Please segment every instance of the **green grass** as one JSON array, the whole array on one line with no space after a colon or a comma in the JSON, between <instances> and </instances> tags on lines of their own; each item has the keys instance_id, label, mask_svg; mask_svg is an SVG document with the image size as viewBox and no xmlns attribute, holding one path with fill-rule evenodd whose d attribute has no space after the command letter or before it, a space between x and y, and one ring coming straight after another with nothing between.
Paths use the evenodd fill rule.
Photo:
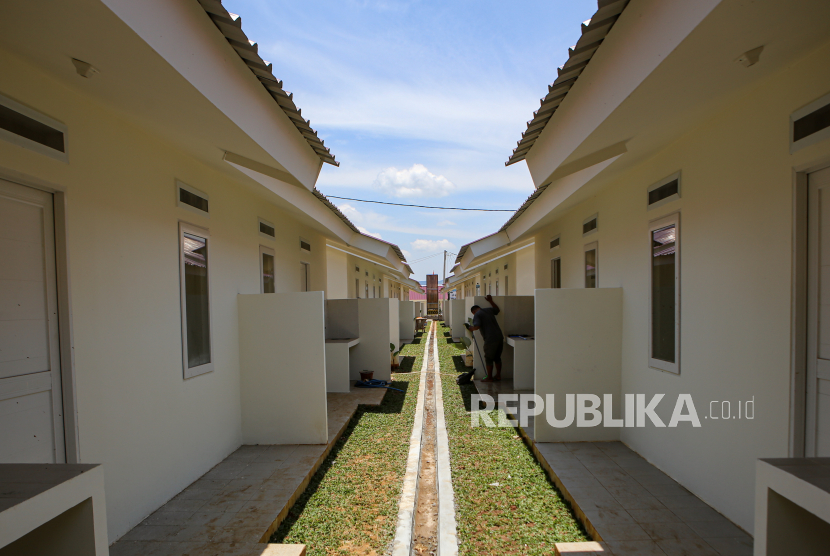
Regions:
<instances>
[{"instance_id":1,"label":"green grass","mask_svg":"<svg viewBox=\"0 0 830 556\"><path fill-rule=\"evenodd\" d=\"M394 374L392 386L406 392L387 391L380 406L360 406L340 439L284 521L271 538L269 542L306 544L308 556L327 556L343 554L383 554L393 539L397 520L398 506L417 398L419 375L415 374ZM401 353L403 360L401 370L413 369L420 371L424 345L417 336L414 342L405 346Z\"/></svg>"},{"instance_id":2,"label":"green grass","mask_svg":"<svg viewBox=\"0 0 830 556\"><path fill-rule=\"evenodd\" d=\"M460 556L511 555L548 555L553 553L553 544L557 542L576 542L589 540L568 506L514 428L472 427L469 411L471 395L477 392L474 385L458 386L453 378L466 369L463 363L464 344L452 344L448 328L441 327L438 334L438 347L442 378L442 388L451 459L453 485L456 502L456 518L460 543L459 552ZM492 422L497 422L498 410L491 413Z\"/></svg>"}]
</instances>

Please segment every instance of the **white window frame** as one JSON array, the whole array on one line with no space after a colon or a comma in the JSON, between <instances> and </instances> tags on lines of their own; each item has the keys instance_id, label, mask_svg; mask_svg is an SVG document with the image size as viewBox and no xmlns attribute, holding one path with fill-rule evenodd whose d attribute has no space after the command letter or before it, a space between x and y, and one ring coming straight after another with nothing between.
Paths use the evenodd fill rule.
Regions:
<instances>
[{"instance_id":1,"label":"white window frame","mask_svg":"<svg viewBox=\"0 0 830 556\"><path fill-rule=\"evenodd\" d=\"M583 286L587 289L599 289L599 274L598 270L599 264L598 247L598 243L599 242L595 241L584 245L583 257L582 259L583 273ZM585 256L584 253L595 249L595 284L594 288L587 288L586 279L587 281Z\"/></svg>"},{"instance_id":2,"label":"white window frame","mask_svg":"<svg viewBox=\"0 0 830 556\"><path fill-rule=\"evenodd\" d=\"M587 232L583 232L582 235L583 237L587 237L596 233L599 229L598 217L598 213L594 213L594 214L584 219L582 223L583 229L585 224L586 224L592 220L596 220L596 226L594 229Z\"/></svg>"},{"instance_id":3,"label":"white window frame","mask_svg":"<svg viewBox=\"0 0 830 556\"><path fill-rule=\"evenodd\" d=\"M260 245L259 250L260 274L260 292L264 294L265 293L264 286L264 274L263 255L267 254L274 258L274 271L276 275L276 263L275 250L271 248L266 246ZM274 293L276 293L276 278L274 275Z\"/></svg>"},{"instance_id":4,"label":"white window frame","mask_svg":"<svg viewBox=\"0 0 830 556\"><path fill-rule=\"evenodd\" d=\"M4 129L0 129L0 138L16 145L60 161L69 164L69 146L68 125L53 119L6 96L0 94L0 104L29 118L43 124L53 128L63 133L64 143L64 152L61 152L16 134Z\"/></svg>"},{"instance_id":5,"label":"white window frame","mask_svg":"<svg viewBox=\"0 0 830 556\"><path fill-rule=\"evenodd\" d=\"M270 241L275 241L276 231L276 226L272 223L260 217L258 220L258 224L257 229L260 236ZM261 231L259 224L264 224L270 227L275 230L275 235L271 236L266 234Z\"/></svg>"},{"instance_id":6,"label":"white window frame","mask_svg":"<svg viewBox=\"0 0 830 556\"><path fill-rule=\"evenodd\" d=\"M821 130L797 141L793 141L794 135L794 122L826 105L830 104L830 93L828 93L805 106L797 110L790 115L789 128L790 152L792 154L799 150L824 140L830 138L830 127Z\"/></svg>"},{"instance_id":7,"label":"white window frame","mask_svg":"<svg viewBox=\"0 0 830 556\"><path fill-rule=\"evenodd\" d=\"M561 234L557 234L553 236L552 236L549 241L549 245L551 244L550 243L557 239L559 239L559 244L556 245L556 246L549 249L552 252L557 251L560 249L561 245Z\"/></svg>"},{"instance_id":8,"label":"white window frame","mask_svg":"<svg viewBox=\"0 0 830 556\"><path fill-rule=\"evenodd\" d=\"M210 218L210 200L208 194L177 179L176 178L175 183L176 206L206 218ZM204 211L182 202L180 198L179 190L182 189L198 196L202 197L208 201L208 212Z\"/></svg>"},{"instance_id":9,"label":"white window frame","mask_svg":"<svg viewBox=\"0 0 830 556\"><path fill-rule=\"evenodd\" d=\"M680 273L681 263L681 255L680 212L676 212L649 222L648 235L648 255L649 286L648 295L649 300L648 313L649 317L648 340L648 359L650 368L679 375L681 359L681 346L680 342L681 336L681 297L680 293L681 287ZM675 253L675 362L673 363L653 358L652 354L653 340L652 305L653 301L652 290L652 267L653 263L651 259L652 249L651 245L653 232L673 224L676 230Z\"/></svg>"},{"instance_id":10,"label":"white window frame","mask_svg":"<svg viewBox=\"0 0 830 556\"><path fill-rule=\"evenodd\" d=\"M646 195L647 210L655 209L677 200L681 198L682 185L681 172L679 171L653 184L647 188ZM649 205L648 202L648 197L650 192L663 186L675 180L678 180L678 192L661 200Z\"/></svg>"},{"instance_id":11,"label":"white window frame","mask_svg":"<svg viewBox=\"0 0 830 556\"><path fill-rule=\"evenodd\" d=\"M213 372L215 359L214 350L214 327L212 319L212 294L211 267L212 263L211 254L211 244L210 231L204 228L181 221L179 223L178 246L180 258L180 303L181 319L183 375L185 380L208 373ZM208 313L210 336L210 363L188 369L187 323L186 314L185 261L183 242L185 232L206 239L208 268L207 267L208 289Z\"/></svg>"}]
</instances>

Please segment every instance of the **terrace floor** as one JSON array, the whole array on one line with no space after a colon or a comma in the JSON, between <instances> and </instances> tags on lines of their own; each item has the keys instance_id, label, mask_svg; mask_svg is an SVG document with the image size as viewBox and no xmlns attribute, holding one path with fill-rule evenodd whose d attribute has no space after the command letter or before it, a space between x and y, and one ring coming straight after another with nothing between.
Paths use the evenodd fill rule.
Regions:
<instances>
[{"instance_id":1,"label":"terrace floor","mask_svg":"<svg viewBox=\"0 0 830 556\"><path fill-rule=\"evenodd\" d=\"M352 388L350 393L328 393L328 443L317 445L243 445L130 531L110 548L111 556L302 556L305 545L262 545L287 514L348 424L359 404L379 405L387 389Z\"/></svg>"},{"instance_id":2,"label":"terrace floor","mask_svg":"<svg viewBox=\"0 0 830 556\"><path fill-rule=\"evenodd\" d=\"M743 556L753 554L753 541L749 535L621 442L538 443L533 440L533 417L529 416L527 426L521 428L522 434L532 445L537 458L571 504L575 513L592 536L602 540L603 555L615 556L684 556ZM507 379L499 382L486 383L476 380L475 384L480 394L488 394L497 399L498 394L532 393L513 389L512 381Z\"/></svg>"}]
</instances>

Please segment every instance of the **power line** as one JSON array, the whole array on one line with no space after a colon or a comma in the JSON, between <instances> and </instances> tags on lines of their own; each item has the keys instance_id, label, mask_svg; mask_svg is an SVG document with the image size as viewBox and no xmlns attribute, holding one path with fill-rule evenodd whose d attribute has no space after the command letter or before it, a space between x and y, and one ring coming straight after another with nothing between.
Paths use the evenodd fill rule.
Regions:
<instances>
[{"instance_id":1,"label":"power line","mask_svg":"<svg viewBox=\"0 0 830 556\"><path fill-rule=\"evenodd\" d=\"M447 207L425 206L421 205L405 204L357 199L341 197L330 195L326 195L326 197L330 198L367 203L379 204L396 206L420 208L430 209L445 210L471 211L492 212L516 212L512 209L494 209L472 208Z\"/></svg>"}]
</instances>

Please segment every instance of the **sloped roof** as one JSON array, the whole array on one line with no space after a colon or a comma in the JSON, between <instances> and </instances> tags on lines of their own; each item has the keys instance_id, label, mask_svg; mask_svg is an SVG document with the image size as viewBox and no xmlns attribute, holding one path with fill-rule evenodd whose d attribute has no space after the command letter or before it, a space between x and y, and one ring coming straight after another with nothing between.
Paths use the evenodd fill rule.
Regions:
<instances>
[{"instance_id":1,"label":"sloped roof","mask_svg":"<svg viewBox=\"0 0 830 556\"><path fill-rule=\"evenodd\" d=\"M363 233L323 194L315 187L311 192L354 232L376 240L389 245L393 250L401 262L406 263L406 259L401 250L397 245L387 241ZM410 267L410 273L412 272Z\"/></svg>"},{"instance_id":2,"label":"sloped roof","mask_svg":"<svg viewBox=\"0 0 830 556\"><path fill-rule=\"evenodd\" d=\"M220 0L198 0L200 4L216 26L239 56L280 107L322 161L339 167L339 164L321 139L317 136L317 132L310 127L310 121L303 118L301 112L293 102L293 94L282 89L283 83L272 74L272 65L261 58L258 53L258 46L246 36L241 27L241 17L226 10Z\"/></svg>"},{"instance_id":3,"label":"sloped roof","mask_svg":"<svg viewBox=\"0 0 830 556\"><path fill-rule=\"evenodd\" d=\"M547 124L593 56L629 2L629 0L599 0L597 12L590 19L582 24L582 34L575 46L569 49L569 57L566 63L557 69L558 77L549 87L547 95L540 100L540 108L533 113L533 119L527 122L527 128L505 165L508 166L524 159L544 130Z\"/></svg>"},{"instance_id":4,"label":"sloped roof","mask_svg":"<svg viewBox=\"0 0 830 556\"><path fill-rule=\"evenodd\" d=\"M499 230L499 232L505 231L508 227L516 221L548 187L551 183L549 182L536 189L516 211L511 217Z\"/></svg>"}]
</instances>

